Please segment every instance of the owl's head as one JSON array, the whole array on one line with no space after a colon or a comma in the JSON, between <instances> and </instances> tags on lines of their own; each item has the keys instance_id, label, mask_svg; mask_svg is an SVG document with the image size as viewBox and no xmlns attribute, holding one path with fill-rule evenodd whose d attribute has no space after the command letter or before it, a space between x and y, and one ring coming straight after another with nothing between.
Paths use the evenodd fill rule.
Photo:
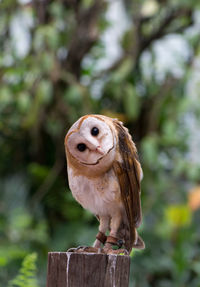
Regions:
<instances>
[{"instance_id":1,"label":"owl's head","mask_svg":"<svg viewBox=\"0 0 200 287\"><path fill-rule=\"evenodd\" d=\"M93 115L89 115L81 118L76 122L73 125L68 132L65 138L65 145L67 157L71 164L78 168L83 170L83 173L99 172L103 172L110 167L114 159L115 150L116 146L116 138L112 129L108 118L103 116Z\"/></svg>"}]
</instances>

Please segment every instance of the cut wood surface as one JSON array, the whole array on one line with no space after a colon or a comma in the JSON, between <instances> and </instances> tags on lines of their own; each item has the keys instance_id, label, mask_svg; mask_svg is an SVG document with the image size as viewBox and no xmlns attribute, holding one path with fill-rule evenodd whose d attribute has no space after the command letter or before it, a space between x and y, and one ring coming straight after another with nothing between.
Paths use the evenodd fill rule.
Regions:
<instances>
[{"instance_id":1,"label":"cut wood surface","mask_svg":"<svg viewBox=\"0 0 200 287\"><path fill-rule=\"evenodd\" d=\"M130 260L130 256L120 255L111 255L91 253L82 253L60 252L48 252L48 257L47 287L114 287L128 287L129 281Z\"/></svg>"}]
</instances>

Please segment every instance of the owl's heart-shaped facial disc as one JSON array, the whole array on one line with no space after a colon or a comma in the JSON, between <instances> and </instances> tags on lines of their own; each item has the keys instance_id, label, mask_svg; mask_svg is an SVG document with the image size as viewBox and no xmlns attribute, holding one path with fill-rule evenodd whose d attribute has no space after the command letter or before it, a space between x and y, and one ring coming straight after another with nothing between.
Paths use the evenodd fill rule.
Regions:
<instances>
[{"instance_id":1,"label":"owl's heart-shaped facial disc","mask_svg":"<svg viewBox=\"0 0 200 287\"><path fill-rule=\"evenodd\" d=\"M106 156L114 147L114 137L112 132L108 124L101 120L95 117L91 116L86 118L82 121L80 121L78 125L75 123L75 129L70 129L66 137L66 142L68 150L73 157L77 159L81 163L87 165L94 165L98 164L100 160Z\"/></svg>"}]
</instances>

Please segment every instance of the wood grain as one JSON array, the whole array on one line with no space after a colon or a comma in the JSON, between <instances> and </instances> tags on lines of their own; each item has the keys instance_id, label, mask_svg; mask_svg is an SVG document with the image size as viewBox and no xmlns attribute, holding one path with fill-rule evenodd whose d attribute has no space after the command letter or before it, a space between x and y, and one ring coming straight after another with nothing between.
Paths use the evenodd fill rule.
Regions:
<instances>
[{"instance_id":1,"label":"wood grain","mask_svg":"<svg viewBox=\"0 0 200 287\"><path fill-rule=\"evenodd\" d=\"M59 252L48 252L48 257L47 287L114 287L128 287L130 266L130 256L112 255L89 253L81 253Z\"/></svg>"}]
</instances>

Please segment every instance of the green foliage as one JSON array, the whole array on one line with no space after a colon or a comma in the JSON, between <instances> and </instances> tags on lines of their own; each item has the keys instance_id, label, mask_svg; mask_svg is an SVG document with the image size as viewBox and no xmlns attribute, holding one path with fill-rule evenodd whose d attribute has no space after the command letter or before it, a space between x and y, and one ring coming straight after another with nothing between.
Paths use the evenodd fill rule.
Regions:
<instances>
[{"instance_id":1,"label":"green foliage","mask_svg":"<svg viewBox=\"0 0 200 287\"><path fill-rule=\"evenodd\" d=\"M126 95L123 99L124 101L124 109L127 116L130 120L133 120L137 118L140 109L139 108L139 99L136 91L132 85L128 84L124 87L123 93Z\"/></svg>"},{"instance_id":2,"label":"green foliage","mask_svg":"<svg viewBox=\"0 0 200 287\"><path fill-rule=\"evenodd\" d=\"M20 268L19 273L16 277L16 278L10 281L8 285L8 287L37 287L39 286L37 282L36 273L37 270L36 265L37 255L36 253L32 253L32 254L27 255L24 259L22 263L22 267Z\"/></svg>"}]
</instances>

